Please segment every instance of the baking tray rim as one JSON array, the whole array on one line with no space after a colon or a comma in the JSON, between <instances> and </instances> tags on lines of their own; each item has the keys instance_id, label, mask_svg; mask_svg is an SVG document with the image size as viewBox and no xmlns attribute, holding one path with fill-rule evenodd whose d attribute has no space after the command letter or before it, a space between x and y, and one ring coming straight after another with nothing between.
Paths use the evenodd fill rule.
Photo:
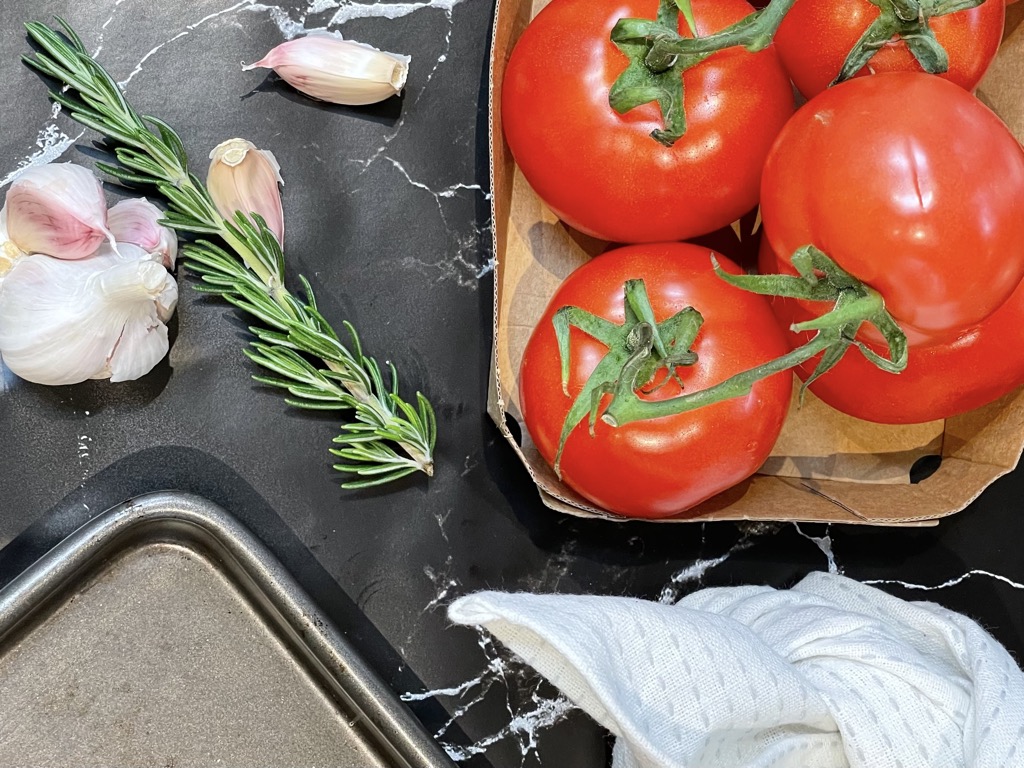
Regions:
<instances>
[{"instance_id":1,"label":"baking tray rim","mask_svg":"<svg viewBox=\"0 0 1024 768\"><path fill-rule=\"evenodd\" d=\"M363 730L398 768L441 768L455 765L400 699L362 658L268 547L234 516L212 501L191 493L169 490L136 496L93 517L54 546L0 590L0 644L30 624L35 616L74 593L74 585L93 576L121 553L159 543L181 545L213 563L250 604L260 618L315 681L341 706L355 712Z\"/></svg>"}]
</instances>

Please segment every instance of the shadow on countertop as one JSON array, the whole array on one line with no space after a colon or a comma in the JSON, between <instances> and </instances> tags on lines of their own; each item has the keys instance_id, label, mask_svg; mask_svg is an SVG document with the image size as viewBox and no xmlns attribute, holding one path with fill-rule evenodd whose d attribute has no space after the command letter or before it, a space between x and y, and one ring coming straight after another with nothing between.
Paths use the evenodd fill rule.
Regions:
<instances>
[{"instance_id":1,"label":"shadow on countertop","mask_svg":"<svg viewBox=\"0 0 1024 768\"><path fill-rule=\"evenodd\" d=\"M159 490L178 490L200 495L226 509L262 540L371 666L398 693L425 689L422 681L347 594L338 585L284 521L252 487L222 461L197 449L178 447L146 449L122 459L92 477L39 518L0 551L0 589L48 551L94 516L132 497ZM410 708L432 734L448 722L451 716L434 700L410 702ZM446 729L446 738L453 743L472 743L455 724ZM490 763L480 760L471 764L483 768Z\"/></svg>"}]
</instances>

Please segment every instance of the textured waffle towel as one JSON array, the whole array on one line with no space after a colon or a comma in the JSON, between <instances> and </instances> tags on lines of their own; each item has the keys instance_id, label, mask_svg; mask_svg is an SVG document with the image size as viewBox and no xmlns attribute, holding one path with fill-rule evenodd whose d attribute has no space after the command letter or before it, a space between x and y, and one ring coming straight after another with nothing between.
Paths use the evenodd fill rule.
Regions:
<instances>
[{"instance_id":1,"label":"textured waffle towel","mask_svg":"<svg viewBox=\"0 0 1024 768\"><path fill-rule=\"evenodd\" d=\"M907 602L842 576L814 573L789 590L750 586L699 590L672 606L621 597L478 593L461 598L450 606L449 617L456 623L482 626L559 688L616 737L614 768L710 767L837 768L1005 768L1024 765L1024 676L1008 652L974 621L932 603Z\"/></svg>"}]
</instances>

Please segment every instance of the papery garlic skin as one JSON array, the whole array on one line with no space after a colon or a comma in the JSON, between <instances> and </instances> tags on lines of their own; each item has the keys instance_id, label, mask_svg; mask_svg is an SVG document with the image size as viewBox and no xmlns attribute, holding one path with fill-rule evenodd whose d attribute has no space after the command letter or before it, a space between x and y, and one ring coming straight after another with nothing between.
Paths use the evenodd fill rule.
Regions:
<instances>
[{"instance_id":1,"label":"papery garlic skin","mask_svg":"<svg viewBox=\"0 0 1024 768\"><path fill-rule=\"evenodd\" d=\"M284 214L279 186L284 184L280 174L280 166L271 152L259 149L252 143L239 137L220 143L210 154L210 163L206 184L208 190L221 216L230 221L234 220L236 211L259 214L280 243L284 243Z\"/></svg>"},{"instance_id":2,"label":"papery garlic skin","mask_svg":"<svg viewBox=\"0 0 1024 768\"><path fill-rule=\"evenodd\" d=\"M101 257L112 257L122 262L128 263L147 261L163 266L160 252L151 252L135 244L118 242L115 249L107 244L103 245L92 258ZM158 318L165 323L169 321L176 307L178 296L177 284L172 276L168 279L164 279L162 288L158 294L154 296ZM159 273L155 270L150 270L150 274L155 277Z\"/></svg>"},{"instance_id":3,"label":"papery garlic skin","mask_svg":"<svg viewBox=\"0 0 1024 768\"><path fill-rule=\"evenodd\" d=\"M108 378L113 382L137 379L150 371L169 351L166 321L177 302L177 287L172 276L140 247L122 243L116 252L108 248L88 259L69 261L36 254L20 259L0 284L0 354L9 369L24 380L47 385L67 385L93 378Z\"/></svg>"},{"instance_id":4,"label":"papery garlic skin","mask_svg":"<svg viewBox=\"0 0 1024 768\"><path fill-rule=\"evenodd\" d=\"M401 92L407 80L410 57L378 50L372 46L344 39L338 33L322 34L309 35L282 43L274 48L261 60L242 68L247 71L260 67L273 69L280 77L298 90L316 99L342 105L365 105L379 102Z\"/></svg>"},{"instance_id":5,"label":"papery garlic skin","mask_svg":"<svg viewBox=\"0 0 1024 768\"><path fill-rule=\"evenodd\" d=\"M62 259L80 259L92 255L104 241L114 244L114 239L108 228L106 202L100 182L88 169L69 163L61 163L29 167L11 185L6 193L7 230L10 240L25 253L43 254Z\"/></svg>"},{"instance_id":6,"label":"papery garlic skin","mask_svg":"<svg viewBox=\"0 0 1024 768\"><path fill-rule=\"evenodd\" d=\"M163 217L163 212L156 206L145 198L123 200L108 210L107 224L117 243L127 243L139 246L151 256L155 257L169 270L174 269L178 247L178 237L172 230L158 223Z\"/></svg>"},{"instance_id":7,"label":"papery garlic skin","mask_svg":"<svg viewBox=\"0 0 1024 768\"><path fill-rule=\"evenodd\" d=\"M26 255L17 245L10 240L7 233L6 220L6 205L0 211L0 281L10 271L18 260Z\"/></svg>"}]
</instances>

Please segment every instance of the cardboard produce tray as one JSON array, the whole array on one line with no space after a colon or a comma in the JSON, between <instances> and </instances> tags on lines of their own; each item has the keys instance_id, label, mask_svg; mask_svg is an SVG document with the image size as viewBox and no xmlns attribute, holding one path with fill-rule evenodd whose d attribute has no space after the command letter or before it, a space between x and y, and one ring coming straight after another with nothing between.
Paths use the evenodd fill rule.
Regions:
<instances>
[{"instance_id":1,"label":"cardboard produce tray","mask_svg":"<svg viewBox=\"0 0 1024 768\"><path fill-rule=\"evenodd\" d=\"M944 421L897 427L872 424L842 415L809 396L802 408L794 406L771 457L754 477L681 514L658 522L700 522L717 520L806 521L885 525L928 525L965 508L992 482L1015 468L1024 448L1024 390L1020 390L985 407ZM488 412L527 468L545 504L554 510L578 516L625 520L594 506L559 481L532 442L522 421L518 397L518 371L528 337L559 283L578 266L605 250L608 244L580 234L561 223L536 196L516 166L501 131L500 92L505 67L515 41L547 0L499 0L495 14L490 61L489 139L494 251L497 260L494 301L494 332ZM1001 51L978 90L978 96L1002 116L1019 140L1024 136L1024 99L1017 86L1024 75L1024 2L1008 6L1006 31ZM942 458L936 471L919 482L911 482L911 468L928 457ZM1007 343L1024 343L1024 338L1009 338Z\"/></svg>"}]
</instances>

